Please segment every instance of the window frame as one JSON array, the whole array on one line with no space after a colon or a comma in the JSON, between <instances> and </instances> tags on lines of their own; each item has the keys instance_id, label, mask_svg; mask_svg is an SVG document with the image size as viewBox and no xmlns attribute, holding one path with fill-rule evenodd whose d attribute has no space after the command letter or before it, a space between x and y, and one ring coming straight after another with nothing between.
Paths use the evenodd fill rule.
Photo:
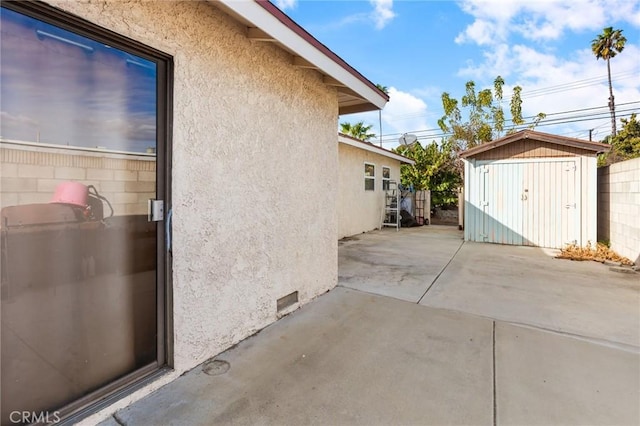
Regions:
<instances>
[{"instance_id":1,"label":"window frame","mask_svg":"<svg viewBox=\"0 0 640 426\"><path fill-rule=\"evenodd\" d=\"M391 177L391 168L392 167L383 165L381 166L382 172L381 178L382 186L381 185L383 191L384 191L388 190L390 186L389 182L392 180ZM387 178L384 177L384 172L386 168L389 172L389 177Z\"/></svg>"},{"instance_id":2,"label":"window frame","mask_svg":"<svg viewBox=\"0 0 640 426\"><path fill-rule=\"evenodd\" d=\"M375 185L376 175L375 171L376 167L376 164L368 162L364 162L364 190L367 191L375 191ZM373 173L371 176L367 175L367 166L372 166L373 168ZM368 183L371 187L372 188L367 187ZM372 182L372 186L370 183L368 182Z\"/></svg>"},{"instance_id":3,"label":"window frame","mask_svg":"<svg viewBox=\"0 0 640 426\"><path fill-rule=\"evenodd\" d=\"M60 424L73 424L99 411L156 380L161 376L172 370L174 363L173 323L172 260L171 250L167 249L166 232L167 216L172 204L171 186L174 66L173 56L67 12L42 2L4 0L2 7L85 37L107 44L112 47L156 63L156 162L157 166L156 189L156 196L164 201L165 220L158 222L156 259L157 269L157 358L156 362L129 373L57 410L62 418Z\"/></svg>"}]
</instances>

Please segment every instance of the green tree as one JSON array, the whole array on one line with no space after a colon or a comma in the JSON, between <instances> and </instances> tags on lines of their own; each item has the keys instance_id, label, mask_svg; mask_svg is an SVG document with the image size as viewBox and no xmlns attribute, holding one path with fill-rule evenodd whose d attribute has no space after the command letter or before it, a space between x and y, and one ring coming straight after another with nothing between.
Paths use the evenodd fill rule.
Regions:
<instances>
[{"instance_id":1,"label":"green tree","mask_svg":"<svg viewBox=\"0 0 640 426\"><path fill-rule=\"evenodd\" d=\"M629 119L621 118L622 127L621 131L614 137L607 137L603 142L612 144L612 149L609 153L600 155L598 159L598 165L602 166L629 159L640 157L640 124L634 112Z\"/></svg>"},{"instance_id":2,"label":"green tree","mask_svg":"<svg viewBox=\"0 0 640 426\"><path fill-rule=\"evenodd\" d=\"M381 91L388 95L389 95L388 87L380 84L376 84L376 87Z\"/></svg>"},{"instance_id":3,"label":"green tree","mask_svg":"<svg viewBox=\"0 0 640 426\"><path fill-rule=\"evenodd\" d=\"M360 121L354 124L347 122L340 123L340 128L341 133L345 134L364 141L368 141L376 136L375 134L370 132L373 126L371 125L365 125L363 121Z\"/></svg>"},{"instance_id":4,"label":"green tree","mask_svg":"<svg viewBox=\"0 0 640 426\"><path fill-rule=\"evenodd\" d=\"M457 189L462 183L461 175L457 169L455 161L455 153L452 148L451 143L443 140L440 145L434 142L423 147L420 143L415 143L409 146L402 145L397 147L394 151L415 161L415 165L401 165L401 183L405 186L412 186L417 190L423 190L428 189L432 191L432 206L455 205L457 202Z\"/></svg>"},{"instance_id":5,"label":"green tree","mask_svg":"<svg viewBox=\"0 0 640 426\"><path fill-rule=\"evenodd\" d=\"M628 159L640 157L640 124L635 113L633 113L628 120L623 118L621 119L622 129L612 140L612 144L615 151L625 159Z\"/></svg>"},{"instance_id":6,"label":"green tree","mask_svg":"<svg viewBox=\"0 0 640 426\"><path fill-rule=\"evenodd\" d=\"M465 86L465 94L460 101L451 97L446 91L442 95L442 100L444 115L437 123L443 132L453 134L449 139L452 143L454 150L461 151L492 140L501 136L506 128L506 119L502 105L504 80L499 75L494 81L493 90L489 88L476 92L475 81L468 81ZM512 126L507 130L507 134L515 131L516 127L526 123L522 115L521 86L516 86L513 91L512 97L510 101L510 109ZM529 127L533 128L547 116L543 113L539 113ZM460 106L466 110L466 116L463 116Z\"/></svg>"},{"instance_id":7,"label":"green tree","mask_svg":"<svg viewBox=\"0 0 640 426\"><path fill-rule=\"evenodd\" d=\"M627 39L622 35L622 30L617 29L615 30L611 27L606 27L601 34L598 35L596 39L592 40L591 48L593 53L596 57L596 59L602 59L606 60L607 64L609 91L610 95L608 105L610 110L612 127L612 136L616 137L616 128L615 107L611 76L610 63L610 59L614 57L619 53L623 51Z\"/></svg>"}]
</instances>

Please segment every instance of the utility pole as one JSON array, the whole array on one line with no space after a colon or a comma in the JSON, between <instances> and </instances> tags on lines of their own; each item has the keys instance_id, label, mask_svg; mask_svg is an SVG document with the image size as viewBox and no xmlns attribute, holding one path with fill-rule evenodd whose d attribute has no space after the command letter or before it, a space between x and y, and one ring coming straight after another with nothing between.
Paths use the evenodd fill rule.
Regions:
<instances>
[{"instance_id":1,"label":"utility pole","mask_svg":"<svg viewBox=\"0 0 640 426\"><path fill-rule=\"evenodd\" d=\"M380 147L383 147L382 138L382 126L381 109L379 109L379 130L380 134L379 141Z\"/></svg>"},{"instance_id":2,"label":"utility pole","mask_svg":"<svg viewBox=\"0 0 640 426\"><path fill-rule=\"evenodd\" d=\"M594 129L589 129L589 141L592 141L592 133Z\"/></svg>"}]
</instances>

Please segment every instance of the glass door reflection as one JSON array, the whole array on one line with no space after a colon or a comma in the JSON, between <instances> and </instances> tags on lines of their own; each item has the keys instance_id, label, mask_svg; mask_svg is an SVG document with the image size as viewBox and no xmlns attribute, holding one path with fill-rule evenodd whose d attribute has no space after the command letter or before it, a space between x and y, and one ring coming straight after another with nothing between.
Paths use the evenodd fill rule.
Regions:
<instances>
[{"instance_id":1,"label":"glass door reflection","mask_svg":"<svg viewBox=\"0 0 640 426\"><path fill-rule=\"evenodd\" d=\"M1 8L1 67L2 125L0 185L1 337L2 424L11 424L11 411L54 411L143 367L157 364L158 341L157 320L157 224L147 220L147 199L156 197L156 154L157 70L154 62L6 8Z\"/></svg>"}]
</instances>

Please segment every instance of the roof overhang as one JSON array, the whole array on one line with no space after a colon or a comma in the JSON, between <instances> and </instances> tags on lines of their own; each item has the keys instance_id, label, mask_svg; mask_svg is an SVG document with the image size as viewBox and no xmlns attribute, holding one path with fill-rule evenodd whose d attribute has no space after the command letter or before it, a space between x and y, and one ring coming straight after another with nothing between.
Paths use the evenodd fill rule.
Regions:
<instances>
[{"instance_id":1,"label":"roof overhang","mask_svg":"<svg viewBox=\"0 0 640 426\"><path fill-rule=\"evenodd\" d=\"M386 149L375 145L369 142L364 141L345 135L341 133L338 133L338 142L347 145L360 149L367 151L393 159L398 161L404 164L414 165L415 161L409 158Z\"/></svg>"},{"instance_id":2,"label":"roof overhang","mask_svg":"<svg viewBox=\"0 0 640 426\"><path fill-rule=\"evenodd\" d=\"M611 148L610 145L601 143L566 137L530 130L523 130L487 143L485 143L459 153L459 157L466 158L473 157L481 153L503 146L517 141L529 139L577 148L598 153L608 152Z\"/></svg>"},{"instance_id":3,"label":"roof overhang","mask_svg":"<svg viewBox=\"0 0 640 426\"><path fill-rule=\"evenodd\" d=\"M269 1L259 0L240 1L236 0L208 0L214 5L224 11L236 20L247 27L247 37L258 42L274 43L292 55L292 66L314 69L323 75L323 80L325 84L336 88L338 93L339 115L383 109L389 97L361 74L310 34Z\"/></svg>"}]
</instances>

